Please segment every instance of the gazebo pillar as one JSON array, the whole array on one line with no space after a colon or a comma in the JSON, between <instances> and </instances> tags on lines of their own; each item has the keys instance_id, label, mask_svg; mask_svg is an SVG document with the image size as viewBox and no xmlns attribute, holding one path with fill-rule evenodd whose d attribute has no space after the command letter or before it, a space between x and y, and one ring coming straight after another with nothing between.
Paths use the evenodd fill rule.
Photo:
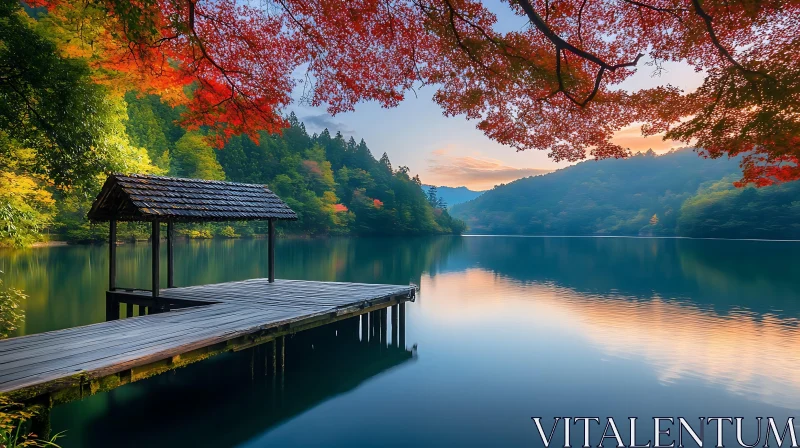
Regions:
<instances>
[{"instance_id":1,"label":"gazebo pillar","mask_svg":"<svg viewBox=\"0 0 800 448\"><path fill-rule=\"evenodd\" d=\"M117 221L112 219L109 223L109 291L114 291L116 288L116 253L117 225Z\"/></svg>"},{"instance_id":2,"label":"gazebo pillar","mask_svg":"<svg viewBox=\"0 0 800 448\"><path fill-rule=\"evenodd\" d=\"M270 218L268 221L268 281L271 283L275 281L275 275L274 271L275 267L275 232L274 219Z\"/></svg>"},{"instance_id":3,"label":"gazebo pillar","mask_svg":"<svg viewBox=\"0 0 800 448\"><path fill-rule=\"evenodd\" d=\"M168 264L167 269L167 288L174 288L174 250L173 246L174 242L174 224L172 221L168 221L167 226L167 260Z\"/></svg>"},{"instance_id":4,"label":"gazebo pillar","mask_svg":"<svg viewBox=\"0 0 800 448\"><path fill-rule=\"evenodd\" d=\"M155 219L152 223L151 239L152 247L152 297L157 299L159 297L160 287L160 222ZM156 308L160 308L157 303Z\"/></svg>"}]
</instances>

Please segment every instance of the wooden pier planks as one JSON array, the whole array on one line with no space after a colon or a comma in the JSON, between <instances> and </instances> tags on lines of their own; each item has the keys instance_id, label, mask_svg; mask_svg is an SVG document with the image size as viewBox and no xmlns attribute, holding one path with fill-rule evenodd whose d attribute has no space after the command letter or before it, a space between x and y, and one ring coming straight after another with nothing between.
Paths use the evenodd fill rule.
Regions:
<instances>
[{"instance_id":1,"label":"wooden pier planks","mask_svg":"<svg viewBox=\"0 0 800 448\"><path fill-rule=\"evenodd\" d=\"M297 328L324 324L340 315L357 315L364 309L389 305L411 299L414 293L413 287L394 285L278 280L270 284L266 278L161 290L163 298L206 302L210 304L165 313L136 317L9 339L0 341L0 393L12 393L23 398L54 392L60 388L75 387L75 381L90 381L163 360L169 360L186 353L271 330Z\"/></svg>"}]
</instances>

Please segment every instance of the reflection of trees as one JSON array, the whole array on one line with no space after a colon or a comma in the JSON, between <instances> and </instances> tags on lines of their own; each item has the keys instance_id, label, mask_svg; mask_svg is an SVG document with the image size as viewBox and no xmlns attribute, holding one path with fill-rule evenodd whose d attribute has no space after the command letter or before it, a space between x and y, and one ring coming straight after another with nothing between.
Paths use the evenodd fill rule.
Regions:
<instances>
[{"instance_id":1,"label":"reflection of trees","mask_svg":"<svg viewBox=\"0 0 800 448\"><path fill-rule=\"evenodd\" d=\"M12 251L0 251L0 270L6 271L9 285L24 290L30 296L25 305L27 320L24 333L28 334L104 321L108 268L108 247L104 245L58 247ZM279 278L402 284L419 283L422 272L435 272L461 243L461 237L442 236L438 237L294 239L278 239L276 273ZM267 240L242 239L238 240L179 240L176 245L175 260L175 278L178 286L239 280L267 276ZM117 278L119 287L150 288L150 248L148 244L125 244L118 248ZM161 266L166 270L165 259Z\"/></svg>"},{"instance_id":2,"label":"reflection of trees","mask_svg":"<svg viewBox=\"0 0 800 448\"><path fill-rule=\"evenodd\" d=\"M794 254L799 246L795 243L669 239L597 238L509 238L481 237L464 239L463 252L469 263L521 281L534 282L552 282L579 292L626 295L649 298L655 295L692 301L700 306L711 306L725 311L738 307L746 307L755 311L796 315L800 310L800 295L796 283Z\"/></svg>"},{"instance_id":3,"label":"reflection of trees","mask_svg":"<svg viewBox=\"0 0 800 448\"><path fill-rule=\"evenodd\" d=\"M418 283L423 272L435 271L448 257L454 247L460 244L461 237L444 236L440 237L288 239L279 240L276 250L276 276L280 278L331 281L407 284L411 282ZM204 241L192 241L179 245L176 250L176 280L179 285L212 283L267 276L267 243L263 240L208 240ZM141 284L148 284L147 269L143 269L144 278L137 280ZM148 257L142 257L146 265Z\"/></svg>"},{"instance_id":4,"label":"reflection of trees","mask_svg":"<svg viewBox=\"0 0 800 448\"><path fill-rule=\"evenodd\" d=\"M61 427L70 427L70 441L81 446L149 446L233 446L264 433L283 422L335 396L351 391L370 378L408 361L414 357L413 351L383 343L359 341L358 320L351 319L324 327L299 333L287 338L285 375L271 376L271 366L265 366L264 355L271 353L268 345L211 359L164 375L58 408L53 420L74 419L69 425L64 421L53 421ZM73 406L81 406L81 412L70 412Z\"/></svg>"},{"instance_id":5,"label":"reflection of trees","mask_svg":"<svg viewBox=\"0 0 800 448\"><path fill-rule=\"evenodd\" d=\"M800 310L800 298L795 278L797 265L793 259L798 243L696 240L607 238L545 238L459 237L436 237L289 239L278 239L276 273L279 278L406 284L410 282L420 284L422 274L479 267L525 282L553 282L580 292L611 293L641 297L679 298L723 310L743 306L759 312L797 314ZM79 246L0 252L0 270L6 271L7 284L27 292L25 333L32 333L102 321L104 317L104 292L107 287L107 246ZM267 245L265 240L232 240L180 241L176 245L176 281L178 286L238 280L265 276L267 267ZM118 248L118 283L122 286L149 287L150 263L149 244L126 244Z\"/></svg>"}]
</instances>

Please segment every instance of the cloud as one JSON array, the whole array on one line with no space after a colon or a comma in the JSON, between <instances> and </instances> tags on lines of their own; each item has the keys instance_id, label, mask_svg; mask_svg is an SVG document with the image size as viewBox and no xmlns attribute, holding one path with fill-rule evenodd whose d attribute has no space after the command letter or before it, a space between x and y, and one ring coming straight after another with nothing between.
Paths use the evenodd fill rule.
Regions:
<instances>
[{"instance_id":1,"label":"cloud","mask_svg":"<svg viewBox=\"0 0 800 448\"><path fill-rule=\"evenodd\" d=\"M428 171L430 179L425 179L426 183L437 185L464 186L474 190L482 190L489 189L498 184L505 183L528 176L545 174L553 171L548 169L516 167L509 166L498 160L484 157L460 156L450 155L446 149L432 151Z\"/></svg>"},{"instance_id":2,"label":"cloud","mask_svg":"<svg viewBox=\"0 0 800 448\"><path fill-rule=\"evenodd\" d=\"M323 114L305 116L302 119L306 126L312 132L320 132L327 128L331 134L335 134L337 131L342 133L344 135L356 135L356 132L343 122L335 121L332 116L323 113Z\"/></svg>"},{"instance_id":3,"label":"cloud","mask_svg":"<svg viewBox=\"0 0 800 448\"><path fill-rule=\"evenodd\" d=\"M663 140L663 134L658 134L647 137L642 136L640 125L631 125L616 132L612 138L612 142L618 144L624 148L629 148L633 152L645 152L649 149L653 149L657 154L665 153L672 149L687 146L681 142L670 140Z\"/></svg>"}]
</instances>

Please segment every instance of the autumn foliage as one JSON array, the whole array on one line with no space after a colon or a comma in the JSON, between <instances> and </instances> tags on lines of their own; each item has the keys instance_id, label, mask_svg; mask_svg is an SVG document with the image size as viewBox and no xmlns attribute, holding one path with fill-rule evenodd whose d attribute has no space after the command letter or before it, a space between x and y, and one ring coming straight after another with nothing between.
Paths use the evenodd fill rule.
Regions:
<instances>
[{"instance_id":1,"label":"autumn foliage","mask_svg":"<svg viewBox=\"0 0 800 448\"><path fill-rule=\"evenodd\" d=\"M232 0L39 0L69 34L74 53L86 56L98 71L98 82L160 95L174 104L185 104L184 124L190 128L209 127L218 144L241 132L257 138L257 130L278 131L286 125L281 113L297 88L311 105L326 105L330 114L352 110L360 101L371 100L389 108L396 105L418 84L435 84L435 99L447 115L467 115L489 137L519 150L546 150L554 160L576 161L588 157L626 157L628 150L612 142L613 133L628 125L641 124L644 135L660 134L698 147L704 157L742 156L743 182L761 185L800 178L800 57L800 0L511 0L504 5L529 22L527 27L508 32L499 31L494 14L479 0L275 0L261 3ZM666 61L685 61L705 76L701 87L690 93L668 85L633 92L620 89L619 84L638 70L656 70Z\"/></svg>"}]
</instances>

